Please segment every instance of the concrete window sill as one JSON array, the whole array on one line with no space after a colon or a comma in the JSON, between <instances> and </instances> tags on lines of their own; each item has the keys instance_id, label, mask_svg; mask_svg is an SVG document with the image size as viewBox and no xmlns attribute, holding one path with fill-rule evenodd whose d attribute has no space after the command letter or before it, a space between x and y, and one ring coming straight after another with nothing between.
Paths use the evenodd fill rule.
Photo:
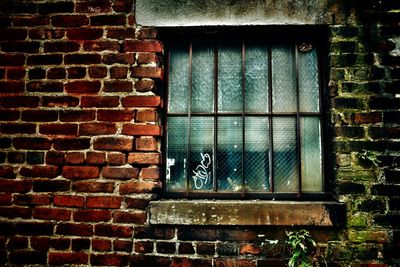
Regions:
<instances>
[{"instance_id":1,"label":"concrete window sill","mask_svg":"<svg viewBox=\"0 0 400 267\"><path fill-rule=\"evenodd\" d=\"M305 202L283 201L270 201L256 200L252 201L230 200L159 200L150 202L150 224L156 224L179 225L265 225L288 226L315 226L334 227L343 226L345 222L345 205L337 202Z\"/></svg>"}]
</instances>

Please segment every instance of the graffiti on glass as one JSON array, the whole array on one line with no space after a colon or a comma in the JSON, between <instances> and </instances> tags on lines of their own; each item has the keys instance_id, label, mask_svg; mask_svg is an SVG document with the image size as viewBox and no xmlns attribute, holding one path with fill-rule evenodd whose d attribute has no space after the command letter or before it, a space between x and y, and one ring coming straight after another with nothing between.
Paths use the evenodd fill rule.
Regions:
<instances>
[{"instance_id":1,"label":"graffiti on glass","mask_svg":"<svg viewBox=\"0 0 400 267\"><path fill-rule=\"evenodd\" d=\"M211 173L209 170L209 168L211 164L211 158L209 154L205 153L206 154L200 153L201 157L201 161L199 165L194 169L196 170L192 170L193 174L194 187L199 190L203 188L207 183L209 183L211 177Z\"/></svg>"}]
</instances>

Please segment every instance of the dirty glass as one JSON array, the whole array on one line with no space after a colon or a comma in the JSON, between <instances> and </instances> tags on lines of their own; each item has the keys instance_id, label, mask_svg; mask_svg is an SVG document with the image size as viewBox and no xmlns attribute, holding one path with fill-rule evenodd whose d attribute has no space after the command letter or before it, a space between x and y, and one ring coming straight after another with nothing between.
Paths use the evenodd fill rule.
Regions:
<instances>
[{"instance_id":1,"label":"dirty glass","mask_svg":"<svg viewBox=\"0 0 400 267\"><path fill-rule=\"evenodd\" d=\"M180 44L175 47L171 48L170 53L170 64L169 83L168 87L174 90L169 90L168 101L168 111L175 113L186 113L188 109L189 83L189 51L188 46L184 44Z\"/></svg>"},{"instance_id":2,"label":"dirty glass","mask_svg":"<svg viewBox=\"0 0 400 267\"><path fill-rule=\"evenodd\" d=\"M188 135L187 136L188 128L188 118L184 117L169 117L168 120L168 127L167 142L168 146L166 164L166 184L167 190L172 191L177 191L185 189L185 183L187 175L187 157Z\"/></svg>"},{"instance_id":3,"label":"dirty glass","mask_svg":"<svg viewBox=\"0 0 400 267\"><path fill-rule=\"evenodd\" d=\"M300 111L305 112L319 112L319 88L318 71L318 67L317 52L315 48L310 51L304 52L298 52L299 66L299 91Z\"/></svg>"}]
</instances>

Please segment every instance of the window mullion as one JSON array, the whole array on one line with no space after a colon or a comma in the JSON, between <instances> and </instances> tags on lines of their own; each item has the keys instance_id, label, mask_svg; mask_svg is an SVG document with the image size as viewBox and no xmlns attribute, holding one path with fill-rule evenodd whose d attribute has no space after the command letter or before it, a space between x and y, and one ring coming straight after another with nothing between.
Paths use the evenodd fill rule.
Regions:
<instances>
[{"instance_id":1,"label":"window mullion","mask_svg":"<svg viewBox=\"0 0 400 267\"><path fill-rule=\"evenodd\" d=\"M186 185L185 192L186 196L188 196L190 191L189 187L190 183L190 179L191 173L190 174L191 156L191 112L192 92L192 40L190 40L189 43L189 67L188 65L189 71L189 80L188 78L189 84L188 105L188 137L187 160L186 164L187 174Z\"/></svg>"},{"instance_id":2,"label":"window mullion","mask_svg":"<svg viewBox=\"0 0 400 267\"><path fill-rule=\"evenodd\" d=\"M245 155L245 108L245 63L246 59L245 54L245 49L246 49L244 40L243 42L242 40L242 50L241 48L242 56L242 80L241 84L242 88L242 148L241 163L242 169L241 167L242 187L242 197L244 197L246 191L245 186L245 168L244 163L245 163L244 159Z\"/></svg>"},{"instance_id":3,"label":"window mullion","mask_svg":"<svg viewBox=\"0 0 400 267\"><path fill-rule=\"evenodd\" d=\"M299 90L300 92L299 85L299 64L298 55L297 42L294 42L294 57L295 63L294 65L295 69L294 73L295 77L296 93L296 111L297 109L296 118L296 139L297 151L298 183L298 198L302 197L301 196L302 190L302 181L301 160L301 146L300 125L300 109Z\"/></svg>"},{"instance_id":4,"label":"window mullion","mask_svg":"<svg viewBox=\"0 0 400 267\"><path fill-rule=\"evenodd\" d=\"M213 188L214 192L218 191L217 170L217 156L218 150L217 152L218 131L218 118L217 114L218 108L218 47L217 43L214 43L214 113L213 111L214 117L214 139L213 150L214 148L213 155Z\"/></svg>"},{"instance_id":5,"label":"window mullion","mask_svg":"<svg viewBox=\"0 0 400 267\"><path fill-rule=\"evenodd\" d=\"M270 162L269 167L269 176L270 188L270 192L274 192L274 171L273 164L274 160L273 151L273 128L272 121L273 117L272 116L272 102L273 104L272 97L272 56L271 45L268 45L268 87L269 93L268 91L269 100L268 98L269 103L268 105L270 117L269 115L269 142L270 140L269 158Z\"/></svg>"}]
</instances>

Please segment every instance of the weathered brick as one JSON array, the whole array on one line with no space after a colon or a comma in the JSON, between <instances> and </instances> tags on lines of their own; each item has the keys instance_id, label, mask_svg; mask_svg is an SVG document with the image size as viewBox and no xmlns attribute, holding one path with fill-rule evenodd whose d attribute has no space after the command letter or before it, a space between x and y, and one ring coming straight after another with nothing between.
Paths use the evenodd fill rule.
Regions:
<instances>
[{"instance_id":1,"label":"weathered brick","mask_svg":"<svg viewBox=\"0 0 400 267\"><path fill-rule=\"evenodd\" d=\"M95 182L91 181L89 182L75 182L73 185L73 190L77 192L99 193L101 192L108 193L112 193L114 190L114 183L112 182Z\"/></svg>"},{"instance_id":2,"label":"weathered brick","mask_svg":"<svg viewBox=\"0 0 400 267\"><path fill-rule=\"evenodd\" d=\"M158 30L156 28L152 27L142 27L139 31L137 37L139 39L153 39L157 38L158 34Z\"/></svg>"},{"instance_id":3,"label":"weathered brick","mask_svg":"<svg viewBox=\"0 0 400 267\"><path fill-rule=\"evenodd\" d=\"M49 24L49 18L45 16L36 16L32 15L30 16L17 16L12 18L13 26L17 27L30 26L45 26Z\"/></svg>"},{"instance_id":4,"label":"weathered brick","mask_svg":"<svg viewBox=\"0 0 400 267\"><path fill-rule=\"evenodd\" d=\"M108 153L107 156L107 163L110 165L124 165L126 162L126 157L125 153L120 153L116 152L118 153Z\"/></svg>"},{"instance_id":5,"label":"weathered brick","mask_svg":"<svg viewBox=\"0 0 400 267\"><path fill-rule=\"evenodd\" d=\"M93 40L101 38L103 35L103 30L99 28L78 28L76 29L67 29L67 38L71 40Z\"/></svg>"},{"instance_id":6,"label":"weathered brick","mask_svg":"<svg viewBox=\"0 0 400 267\"><path fill-rule=\"evenodd\" d=\"M200 229L196 231L192 231L191 229L187 228L184 229L180 229L178 232L178 239L181 240L190 240L209 241L213 241L217 239L217 235L218 235L217 231L213 229Z\"/></svg>"},{"instance_id":7,"label":"weathered brick","mask_svg":"<svg viewBox=\"0 0 400 267\"><path fill-rule=\"evenodd\" d=\"M47 205L50 204L50 198L48 195L42 194L22 194L20 195L15 195L13 199L13 200L16 205L31 206Z\"/></svg>"},{"instance_id":8,"label":"weathered brick","mask_svg":"<svg viewBox=\"0 0 400 267\"><path fill-rule=\"evenodd\" d=\"M84 123L79 125L79 135L100 135L115 134L116 132L116 125L113 123Z\"/></svg>"},{"instance_id":9,"label":"weathered brick","mask_svg":"<svg viewBox=\"0 0 400 267\"><path fill-rule=\"evenodd\" d=\"M51 240L47 237L31 237L31 242L30 240L31 246L32 248L38 251L40 251L47 252L50 246L49 241Z\"/></svg>"},{"instance_id":10,"label":"weathered brick","mask_svg":"<svg viewBox=\"0 0 400 267\"><path fill-rule=\"evenodd\" d=\"M133 90L133 83L130 81L122 81L118 80L116 81L104 82L104 91L107 92L132 92Z\"/></svg>"},{"instance_id":11,"label":"weathered brick","mask_svg":"<svg viewBox=\"0 0 400 267\"><path fill-rule=\"evenodd\" d=\"M89 224L84 224L66 223L60 223L59 225L58 223L56 230L56 234L65 235L88 236L92 236L93 234L93 226Z\"/></svg>"},{"instance_id":12,"label":"weathered brick","mask_svg":"<svg viewBox=\"0 0 400 267\"><path fill-rule=\"evenodd\" d=\"M164 76L164 73L162 68L156 67L133 67L131 73L131 77L134 78L153 78L163 80Z\"/></svg>"},{"instance_id":13,"label":"weathered brick","mask_svg":"<svg viewBox=\"0 0 400 267\"><path fill-rule=\"evenodd\" d=\"M24 249L28 248L28 238L26 237L11 237L8 242L7 247L9 249Z\"/></svg>"},{"instance_id":14,"label":"weathered brick","mask_svg":"<svg viewBox=\"0 0 400 267\"><path fill-rule=\"evenodd\" d=\"M139 122L157 122L158 116L156 109L141 109L136 111L136 121Z\"/></svg>"},{"instance_id":15,"label":"weathered brick","mask_svg":"<svg viewBox=\"0 0 400 267\"><path fill-rule=\"evenodd\" d=\"M33 108L38 107L39 103L39 97L31 96L11 96L7 97L2 97L1 106L2 106L6 108L15 108L22 107Z\"/></svg>"},{"instance_id":16,"label":"weathered brick","mask_svg":"<svg viewBox=\"0 0 400 267\"><path fill-rule=\"evenodd\" d=\"M22 265L41 264L45 264L47 261L47 255L45 252L41 252L32 250L16 250L9 253L9 261L11 264L18 265Z\"/></svg>"},{"instance_id":17,"label":"weathered brick","mask_svg":"<svg viewBox=\"0 0 400 267\"><path fill-rule=\"evenodd\" d=\"M62 174L65 178L70 179L90 179L97 178L99 175L99 169L98 167L90 166L64 166L62 169Z\"/></svg>"},{"instance_id":18,"label":"weathered brick","mask_svg":"<svg viewBox=\"0 0 400 267\"><path fill-rule=\"evenodd\" d=\"M25 83L21 82L12 81L8 81L4 82L5 81L0 81L0 93L21 93L23 92L25 87Z\"/></svg>"},{"instance_id":19,"label":"weathered brick","mask_svg":"<svg viewBox=\"0 0 400 267\"><path fill-rule=\"evenodd\" d=\"M0 177L3 178L10 178L12 179L16 177L15 172L15 168L12 166L6 166L2 165L4 166L0 166Z\"/></svg>"},{"instance_id":20,"label":"weathered brick","mask_svg":"<svg viewBox=\"0 0 400 267\"><path fill-rule=\"evenodd\" d=\"M107 69L106 67L96 66L90 66L88 70L89 77L92 78L103 78L107 76Z\"/></svg>"},{"instance_id":21,"label":"weathered brick","mask_svg":"<svg viewBox=\"0 0 400 267\"><path fill-rule=\"evenodd\" d=\"M131 12L133 5L133 4L132 0L116 0L114 1L112 6L115 12L122 12L127 13Z\"/></svg>"},{"instance_id":22,"label":"weathered brick","mask_svg":"<svg viewBox=\"0 0 400 267\"><path fill-rule=\"evenodd\" d=\"M90 146L90 139L88 138L58 138L54 139L53 144L54 149L59 150L71 150L88 149Z\"/></svg>"},{"instance_id":23,"label":"weathered brick","mask_svg":"<svg viewBox=\"0 0 400 267\"><path fill-rule=\"evenodd\" d=\"M112 121L116 122L121 121L130 121L133 119L134 115L133 111L129 109L125 109L121 110L117 109L114 109L110 110L98 110L97 113L97 119L100 121Z\"/></svg>"},{"instance_id":24,"label":"weathered brick","mask_svg":"<svg viewBox=\"0 0 400 267\"><path fill-rule=\"evenodd\" d=\"M36 131L36 126L35 124L27 123L9 123L7 124L0 124L0 131L1 133L10 134L15 134L19 133L24 134L22 133L30 134L34 134Z\"/></svg>"},{"instance_id":25,"label":"weathered brick","mask_svg":"<svg viewBox=\"0 0 400 267\"><path fill-rule=\"evenodd\" d=\"M80 196L61 195L56 195L55 197L54 195L53 204L54 206L67 207L71 207L82 208L84 205L84 197Z\"/></svg>"},{"instance_id":26,"label":"weathered brick","mask_svg":"<svg viewBox=\"0 0 400 267\"><path fill-rule=\"evenodd\" d=\"M10 219L20 218L25 219L30 219L32 216L32 210L31 208L19 207L0 207L0 217L2 217Z\"/></svg>"},{"instance_id":27,"label":"weathered brick","mask_svg":"<svg viewBox=\"0 0 400 267\"><path fill-rule=\"evenodd\" d=\"M74 9L74 3L72 2L65 2L60 1L56 2L50 2L40 3L38 6L38 10L39 14L48 15L46 14L59 13L72 13Z\"/></svg>"},{"instance_id":28,"label":"weathered brick","mask_svg":"<svg viewBox=\"0 0 400 267\"><path fill-rule=\"evenodd\" d=\"M15 226L15 230L17 234L19 234L29 236L29 235L40 236L52 235L53 231L54 225L51 223L25 222L18 222Z\"/></svg>"},{"instance_id":29,"label":"weathered brick","mask_svg":"<svg viewBox=\"0 0 400 267\"><path fill-rule=\"evenodd\" d=\"M123 79L127 78L128 70L128 68L126 67L113 67L111 68L110 69L110 78L113 79Z\"/></svg>"},{"instance_id":30,"label":"weathered brick","mask_svg":"<svg viewBox=\"0 0 400 267\"><path fill-rule=\"evenodd\" d=\"M131 124L124 124L122 129L122 133L128 135L150 136L160 136L161 134L161 127L158 125L149 125Z\"/></svg>"},{"instance_id":31,"label":"weathered brick","mask_svg":"<svg viewBox=\"0 0 400 267\"><path fill-rule=\"evenodd\" d=\"M3 206L7 206L11 205L12 200L12 196L11 193L0 193L0 205Z\"/></svg>"},{"instance_id":32,"label":"weathered brick","mask_svg":"<svg viewBox=\"0 0 400 267\"><path fill-rule=\"evenodd\" d=\"M135 149L138 151L156 151L158 150L158 146L157 141L155 138L151 137L141 137L135 139Z\"/></svg>"},{"instance_id":33,"label":"weathered brick","mask_svg":"<svg viewBox=\"0 0 400 267\"><path fill-rule=\"evenodd\" d=\"M114 248L114 251L120 251L131 252L132 250L133 243L132 241L120 240L114 240L113 244Z\"/></svg>"},{"instance_id":34,"label":"weathered brick","mask_svg":"<svg viewBox=\"0 0 400 267\"><path fill-rule=\"evenodd\" d=\"M27 36L27 31L26 29L16 28L8 28L4 29L0 29L0 41L4 41L21 40L25 40Z\"/></svg>"},{"instance_id":35,"label":"weathered brick","mask_svg":"<svg viewBox=\"0 0 400 267\"><path fill-rule=\"evenodd\" d=\"M56 178L59 174L59 168L56 166L34 166L30 167L23 167L20 169L20 173L22 176L29 177L35 177L52 178Z\"/></svg>"},{"instance_id":36,"label":"weathered brick","mask_svg":"<svg viewBox=\"0 0 400 267\"><path fill-rule=\"evenodd\" d=\"M50 79L65 79L66 77L66 70L64 68L60 68L56 67L57 68L52 68L48 69L47 74L47 78Z\"/></svg>"},{"instance_id":37,"label":"weathered brick","mask_svg":"<svg viewBox=\"0 0 400 267\"><path fill-rule=\"evenodd\" d=\"M102 239L93 239L92 242L92 249L96 251L111 251L111 247L112 245L110 240Z\"/></svg>"},{"instance_id":38,"label":"weathered brick","mask_svg":"<svg viewBox=\"0 0 400 267\"><path fill-rule=\"evenodd\" d=\"M157 40L127 40L129 41L125 41L124 47L125 51L132 52L162 52L163 50L163 46L161 42Z\"/></svg>"},{"instance_id":39,"label":"weathered brick","mask_svg":"<svg viewBox=\"0 0 400 267\"><path fill-rule=\"evenodd\" d=\"M159 189L161 185L159 183L151 182L125 182L120 184L120 186L119 190L120 194L124 194L143 193L150 193L155 192Z\"/></svg>"},{"instance_id":40,"label":"weathered brick","mask_svg":"<svg viewBox=\"0 0 400 267\"><path fill-rule=\"evenodd\" d=\"M78 0L76 4L76 12L81 13L103 13L110 12L111 10L111 5L110 0Z\"/></svg>"},{"instance_id":41,"label":"weathered brick","mask_svg":"<svg viewBox=\"0 0 400 267\"><path fill-rule=\"evenodd\" d=\"M160 178L160 172L159 168L142 168L141 170L140 177L143 179L151 179L156 180Z\"/></svg>"},{"instance_id":42,"label":"weathered brick","mask_svg":"<svg viewBox=\"0 0 400 267\"><path fill-rule=\"evenodd\" d=\"M86 121L90 121L94 120L96 115L95 111L89 110L63 110L61 111L60 112L60 121L65 122L75 122Z\"/></svg>"},{"instance_id":43,"label":"weathered brick","mask_svg":"<svg viewBox=\"0 0 400 267\"><path fill-rule=\"evenodd\" d=\"M42 106L47 107L74 107L78 106L79 102L79 98L74 97L70 96L58 96L60 97L54 96L45 96L43 97L42 98Z\"/></svg>"},{"instance_id":44,"label":"weathered brick","mask_svg":"<svg viewBox=\"0 0 400 267\"><path fill-rule=\"evenodd\" d=\"M135 62L135 60L134 53L125 53L127 54L121 53L109 53L111 54L107 54L103 55L102 63L109 65L116 64L134 64Z\"/></svg>"},{"instance_id":45,"label":"weathered brick","mask_svg":"<svg viewBox=\"0 0 400 267\"><path fill-rule=\"evenodd\" d=\"M65 164L64 163L64 152L54 151L48 151L46 154L46 158L45 160L46 164L59 165Z\"/></svg>"},{"instance_id":46,"label":"weathered brick","mask_svg":"<svg viewBox=\"0 0 400 267\"><path fill-rule=\"evenodd\" d=\"M98 265L117 266L123 266L128 265L129 261L129 256L127 255L113 254L93 254L90 259L90 263L93 265Z\"/></svg>"},{"instance_id":47,"label":"weathered brick","mask_svg":"<svg viewBox=\"0 0 400 267\"><path fill-rule=\"evenodd\" d=\"M81 238L77 239L72 239L72 244L71 246L73 251L75 251L88 250L90 247L90 239L84 238Z\"/></svg>"},{"instance_id":48,"label":"weathered brick","mask_svg":"<svg viewBox=\"0 0 400 267\"><path fill-rule=\"evenodd\" d=\"M123 14L117 14L115 15L102 15L92 16L90 19L90 24L94 26L113 25L125 25L126 23L126 16Z\"/></svg>"},{"instance_id":49,"label":"weathered brick","mask_svg":"<svg viewBox=\"0 0 400 267\"><path fill-rule=\"evenodd\" d=\"M25 121L32 122L49 122L56 121L58 118L58 112L53 110L24 110L26 111L22 111L22 114L21 119Z\"/></svg>"},{"instance_id":50,"label":"weathered brick","mask_svg":"<svg viewBox=\"0 0 400 267\"><path fill-rule=\"evenodd\" d=\"M21 54L0 54L0 65L3 66L23 66L25 63L25 55Z\"/></svg>"},{"instance_id":51,"label":"weathered brick","mask_svg":"<svg viewBox=\"0 0 400 267\"><path fill-rule=\"evenodd\" d=\"M55 249L58 250L67 250L70 246L70 239L64 238L60 238L56 237L58 238L50 239L50 247Z\"/></svg>"},{"instance_id":52,"label":"weathered brick","mask_svg":"<svg viewBox=\"0 0 400 267\"><path fill-rule=\"evenodd\" d=\"M27 63L29 65L59 65L62 63L63 59L62 55L60 54L48 54L44 55L32 55L28 56Z\"/></svg>"},{"instance_id":53,"label":"weathered brick","mask_svg":"<svg viewBox=\"0 0 400 267\"><path fill-rule=\"evenodd\" d=\"M130 153L128 156L128 163L131 164L143 164L156 165L161 164L161 155L158 153Z\"/></svg>"},{"instance_id":54,"label":"weathered brick","mask_svg":"<svg viewBox=\"0 0 400 267\"><path fill-rule=\"evenodd\" d=\"M58 27L78 27L86 25L89 23L89 19L84 15L56 15L51 17L51 22L53 26Z\"/></svg>"},{"instance_id":55,"label":"weathered brick","mask_svg":"<svg viewBox=\"0 0 400 267\"><path fill-rule=\"evenodd\" d=\"M132 238L133 231L133 227L131 226L120 226L108 224L97 224L95 227L95 234L99 236L115 237L119 237Z\"/></svg>"},{"instance_id":56,"label":"weathered brick","mask_svg":"<svg viewBox=\"0 0 400 267\"><path fill-rule=\"evenodd\" d=\"M39 126L39 133L49 135L77 135L78 125L76 124L45 124Z\"/></svg>"},{"instance_id":57,"label":"weathered brick","mask_svg":"<svg viewBox=\"0 0 400 267\"><path fill-rule=\"evenodd\" d=\"M196 246L196 250L198 254L210 255L214 255L215 253L215 245L214 243L198 242L197 242Z\"/></svg>"},{"instance_id":58,"label":"weathered brick","mask_svg":"<svg viewBox=\"0 0 400 267\"><path fill-rule=\"evenodd\" d=\"M146 64L153 63L157 64L159 61L158 55L154 53L140 53L138 54L137 63L140 64Z\"/></svg>"},{"instance_id":59,"label":"weathered brick","mask_svg":"<svg viewBox=\"0 0 400 267\"><path fill-rule=\"evenodd\" d=\"M67 69L68 77L68 79L81 79L85 77L86 75L86 68L82 67L72 67Z\"/></svg>"},{"instance_id":60,"label":"weathered brick","mask_svg":"<svg viewBox=\"0 0 400 267\"><path fill-rule=\"evenodd\" d=\"M89 258L88 254L81 252L50 252L49 255L49 264L54 265L73 265L78 264L76 265L84 264L84 265L88 264L88 260Z\"/></svg>"},{"instance_id":61,"label":"weathered brick","mask_svg":"<svg viewBox=\"0 0 400 267\"><path fill-rule=\"evenodd\" d=\"M354 116L352 120L357 124L358 124L377 123L382 122L382 113L380 112L370 112L366 113L358 113L354 114Z\"/></svg>"},{"instance_id":62,"label":"weathered brick","mask_svg":"<svg viewBox=\"0 0 400 267\"><path fill-rule=\"evenodd\" d=\"M161 105L161 98L158 96L127 96L122 99L122 105L125 107L157 107Z\"/></svg>"},{"instance_id":63,"label":"weathered brick","mask_svg":"<svg viewBox=\"0 0 400 267\"><path fill-rule=\"evenodd\" d=\"M131 198L125 198L124 200L127 208L141 209L144 210L148 207L150 201L149 199Z\"/></svg>"},{"instance_id":64,"label":"weathered brick","mask_svg":"<svg viewBox=\"0 0 400 267\"><path fill-rule=\"evenodd\" d=\"M44 79L46 76L46 71L44 69L40 68L33 68L28 71L28 75L29 79ZM0 57L0 62L1 60L1 55Z\"/></svg>"},{"instance_id":65,"label":"weathered brick","mask_svg":"<svg viewBox=\"0 0 400 267\"><path fill-rule=\"evenodd\" d=\"M19 119L20 117L20 112L15 110L0 110L0 120L5 121L15 121Z\"/></svg>"},{"instance_id":66,"label":"weathered brick","mask_svg":"<svg viewBox=\"0 0 400 267\"><path fill-rule=\"evenodd\" d=\"M98 54L68 54L64 56L64 63L67 64L88 64L86 65L93 64L97 64L101 62L101 56Z\"/></svg>"},{"instance_id":67,"label":"weathered brick","mask_svg":"<svg viewBox=\"0 0 400 267\"><path fill-rule=\"evenodd\" d=\"M14 148L18 149L22 149L41 150L46 150L50 149L51 145L51 140L46 138L42 138L36 137L38 138L21 137L17 137L13 139L13 144Z\"/></svg>"},{"instance_id":68,"label":"weathered brick","mask_svg":"<svg viewBox=\"0 0 400 267\"><path fill-rule=\"evenodd\" d=\"M87 152L86 155L86 159L88 164L93 164L97 165L100 164L104 164L106 162L105 159L105 153L101 152Z\"/></svg>"},{"instance_id":69,"label":"weathered brick","mask_svg":"<svg viewBox=\"0 0 400 267\"><path fill-rule=\"evenodd\" d=\"M128 167L104 167L103 170L102 174L104 178L113 179L133 179L133 178L137 179L139 175L139 170L136 168L132 167L126 168Z\"/></svg>"},{"instance_id":70,"label":"weathered brick","mask_svg":"<svg viewBox=\"0 0 400 267\"><path fill-rule=\"evenodd\" d=\"M61 191L59 192L68 191L70 188L70 181L60 180L36 180L34 181L33 182L33 191L36 192L56 192Z\"/></svg>"},{"instance_id":71,"label":"weathered brick","mask_svg":"<svg viewBox=\"0 0 400 267\"><path fill-rule=\"evenodd\" d=\"M63 92L63 84L60 82L29 82L31 83L27 83L26 87L28 92Z\"/></svg>"},{"instance_id":72,"label":"weathered brick","mask_svg":"<svg viewBox=\"0 0 400 267\"><path fill-rule=\"evenodd\" d=\"M73 216L73 220L77 222L92 222L109 221L111 218L111 212L107 210L77 210L79 211L74 211Z\"/></svg>"},{"instance_id":73,"label":"weathered brick","mask_svg":"<svg viewBox=\"0 0 400 267\"><path fill-rule=\"evenodd\" d=\"M133 146L133 139L128 137L99 137L94 140L94 144L93 145L94 149L99 150L123 151L131 151Z\"/></svg>"},{"instance_id":74,"label":"weathered brick","mask_svg":"<svg viewBox=\"0 0 400 267\"><path fill-rule=\"evenodd\" d=\"M120 208L122 200L122 198L121 197L109 196L88 196L86 199L86 207L89 208L105 208L116 209Z\"/></svg>"},{"instance_id":75,"label":"weathered brick","mask_svg":"<svg viewBox=\"0 0 400 267\"><path fill-rule=\"evenodd\" d=\"M175 253L176 250L175 243L169 242L157 242L156 245L156 249L158 253L167 254L171 254Z\"/></svg>"},{"instance_id":76,"label":"weathered brick","mask_svg":"<svg viewBox=\"0 0 400 267\"><path fill-rule=\"evenodd\" d=\"M25 77L26 73L26 70L23 68L15 67L17 68L8 68L6 73L7 75L7 79L10 80L21 80Z\"/></svg>"},{"instance_id":77,"label":"weathered brick","mask_svg":"<svg viewBox=\"0 0 400 267\"><path fill-rule=\"evenodd\" d=\"M98 81L73 81L71 82L67 82L65 85L65 89L68 93L77 94L92 94L97 93L100 91L101 83Z\"/></svg>"},{"instance_id":78,"label":"weathered brick","mask_svg":"<svg viewBox=\"0 0 400 267\"><path fill-rule=\"evenodd\" d=\"M118 51L120 48L120 46L118 42L114 41L86 41L85 43L84 41L83 47L85 51Z\"/></svg>"},{"instance_id":79,"label":"weathered brick","mask_svg":"<svg viewBox=\"0 0 400 267\"><path fill-rule=\"evenodd\" d=\"M149 241L136 241L135 244L135 252L141 253L141 254L145 253L149 253L153 252L153 246L154 248L153 242Z\"/></svg>"},{"instance_id":80,"label":"weathered brick","mask_svg":"<svg viewBox=\"0 0 400 267\"><path fill-rule=\"evenodd\" d=\"M49 208L37 207L39 208L34 208L33 213L33 218L37 219L52 220L62 221L66 221L70 220L71 216L71 211L64 209Z\"/></svg>"},{"instance_id":81,"label":"weathered brick","mask_svg":"<svg viewBox=\"0 0 400 267\"><path fill-rule=\"evenodd\" d=\"M113 222L118 223L126 223L139 224L143 224L145 223L147 219L147 215L146 212L142 211L131 212L119 211L115 211L113 214Z\"/></svg>"}]
</instances>

